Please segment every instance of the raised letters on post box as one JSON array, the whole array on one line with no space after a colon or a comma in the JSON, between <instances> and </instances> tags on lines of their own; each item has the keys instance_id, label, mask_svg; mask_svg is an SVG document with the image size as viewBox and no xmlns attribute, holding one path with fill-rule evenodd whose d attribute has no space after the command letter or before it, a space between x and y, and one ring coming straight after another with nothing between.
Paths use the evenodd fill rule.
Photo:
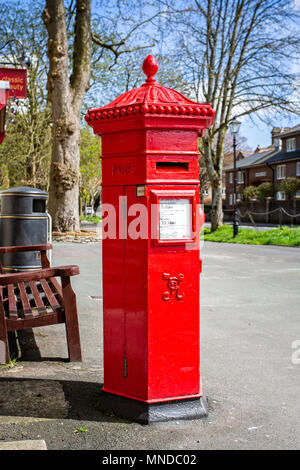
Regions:
<instances>
[{"instance_id":1,"label":"raised letters on post box","mask_svg":"<svg viewBox=\"0 0 300 470\"><path fill-rule=\"evenodd\" d=\"M122 176L135 173L134 172L134 164L130 163L126 164L115 164L112 166L112 170L113 176Z\"/></svg>"}]
</instances>

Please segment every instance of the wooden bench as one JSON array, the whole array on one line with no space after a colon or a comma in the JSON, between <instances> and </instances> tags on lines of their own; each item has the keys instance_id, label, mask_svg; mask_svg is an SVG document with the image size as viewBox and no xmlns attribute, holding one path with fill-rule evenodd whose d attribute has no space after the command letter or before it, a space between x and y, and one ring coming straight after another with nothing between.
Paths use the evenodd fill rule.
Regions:
<instances>
[{"instance_id":1,"label":"wooden bench","mask_svg":"<svg viewBox=\"0 0 300 470\"><path fill-rule=\"evenodd\" d=\"M4 274L0 263L0 363L8 363L10 359L7 332L61 323L65 323L69 357L69 361L82 361L76 302L76 296L71 286L70 277L79 274L79 267L74 265L55 267L51 267L47 255L47 250L52 249L52 244L41 245L0 247L0 254L31 251L40 251L42 269L23 272Z\"/></svg>"}]
</instances>

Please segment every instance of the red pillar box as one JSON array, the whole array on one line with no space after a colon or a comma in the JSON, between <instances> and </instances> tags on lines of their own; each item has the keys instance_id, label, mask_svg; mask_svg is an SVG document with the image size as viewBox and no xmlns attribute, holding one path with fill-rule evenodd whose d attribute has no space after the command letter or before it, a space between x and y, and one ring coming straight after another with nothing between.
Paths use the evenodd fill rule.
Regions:
<instances>
[{"instance_id":1,"label":"red pillar box","mask_svg":"<svg viewBox=\"0 0 300 470\"><path fill-rule=\"evenodd\" d=\"M103 300L104 332L104 384L101 405L118 415L144 423L169 419L192 418L207 415L203 398L200 374L199 303L199 276L201 268L199 248L200 217L199 202L198 138L213 124L214 112L209 104L199 104L188 99L178 92L160 85L153 78L158 68L155 58L148 55L143 64L143 70L148 78L141 87L125 93L108 105L98 109L90 109L86 117L87 122L102 139L103 207Z\"/></svg>"}]
</instances>

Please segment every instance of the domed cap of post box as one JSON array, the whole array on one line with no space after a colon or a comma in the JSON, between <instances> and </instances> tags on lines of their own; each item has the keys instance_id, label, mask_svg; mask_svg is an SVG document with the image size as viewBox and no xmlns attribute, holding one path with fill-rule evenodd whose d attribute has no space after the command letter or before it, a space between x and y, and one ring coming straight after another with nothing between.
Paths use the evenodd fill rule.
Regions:
<instances>
[{"instance_id":1,"label":"domed cap of post box","mask_svg":"<svg viewBox=\"0 0 300 470\"><path fill-rule=\"evenodd\" d=\"M163 86L156 82L154 76L158 69L158 64L156 60L152 55L148 55L144 61L142 68L147 77L146 82L140 87L124 93L107 105L97 109L90 109L85 117L88 124L94 126L98 120L114 120L131 119L138 115L172 116L181 117L192 119L194 118L201 119L201 129L210 128L213 124L215 113L210 104L203 104L190 100L177 91Z\"/></svg>"}]
</instances>

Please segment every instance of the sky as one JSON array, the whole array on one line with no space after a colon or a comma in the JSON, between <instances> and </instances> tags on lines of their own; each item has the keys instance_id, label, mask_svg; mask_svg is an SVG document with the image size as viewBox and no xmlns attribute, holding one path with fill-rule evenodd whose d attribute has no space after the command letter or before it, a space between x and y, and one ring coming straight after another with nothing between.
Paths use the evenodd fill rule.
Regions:
<instances>
[{"instance_id":1,"label":"sky","mask_svg":"<svg viewBox=\"0 0 300 470\"><path fill-rule=\"evenodd\" d=\"M255 125L247 118L243 120L240 129L240 134L247 138L247 143L250 148L254 151L259 144L261 148L268 147L271 143L271 135L272 127L291 127L295 126L300 123L300 116L295 116L289 120L285 118L281 119L282 120L275 119L271 126L260 123L259 122Z\"/></svg>"},{"instance_id":2,"label":"sky","mask_svg":"<svg viewBox=\"0 0 300 470\"><path fill-rule=\"evenodd\" d=\"M289 119L287 116L279 118L274 115L274 119L270 118L270 122L268 125L264 123L257 118L255 118L255 124L250 118L245 116L241 118L242 124L240 130L240 134L247 139L247 145L254 151L259 144L261 148L271 145L271 132L273 127L292 127L300 123L300 116L295 116L291 115ZM298 12L300 11L300 0L294 0L292 4L293 9ZM92 0L93 9L99 7L99 1L95 0ZM300 65L294 66L293 67L293 72L297 72L300 73ZM145 51L145 55L150 53ZM165 52L166 47L163 47ZM165 83L160 83L163 85Z\"/></svg>"},{"instance_id":3,"label":"sky","mask_svg":"<svg viewBox=\"0 0 300 470\"><path fill-rule=\"evenodd\" d=\"M254 151L258 144L263 148L271 144L271 133L272 127L291 127L296 125L300 123L300 116L290 116L292 118L288 120L285 116L278 120L278 118L274 116L274 122L272 119L270 125L267 125L257 119L256 120L255 125L249 118L245 117L241 118L242 124L240 130L240 134L244 137L246 137L248 146ZM92 0L92 8L94 12L97 8L101 8L101 0ZM300 12L300 0L294 0L293 5L294 10ZM297 65L295 71L300 72L300 65ZM29 3L29 0L22 0L26 3ZM145 56L150 52L145 51ZM111 0L112 3L117 0Z\"/></svg>"},{"instance_id":4,"label":"sky","mask_svg":"<svg viewBox=\"0 0 300 470\"><path fill-rule=\"evenodd\" d=\"M240 129L240 134L247 138L247 142L249 146L254 151L258 144L262 148L269 146L271 143L271 133L272 127L291 127L295 126L300 123L300 116L295 116L291 115L289 120L286 116L279 119L275 116L273 121L271 118L271 125L267 125L257 120L256 124L253 124L249 118L245 117L242 121ZM294 0L292 4L292 8L299 13L300 9L300 0ZM293 72L300 74L300 64L293 64Z\"/></svg>"}]
</instances>

